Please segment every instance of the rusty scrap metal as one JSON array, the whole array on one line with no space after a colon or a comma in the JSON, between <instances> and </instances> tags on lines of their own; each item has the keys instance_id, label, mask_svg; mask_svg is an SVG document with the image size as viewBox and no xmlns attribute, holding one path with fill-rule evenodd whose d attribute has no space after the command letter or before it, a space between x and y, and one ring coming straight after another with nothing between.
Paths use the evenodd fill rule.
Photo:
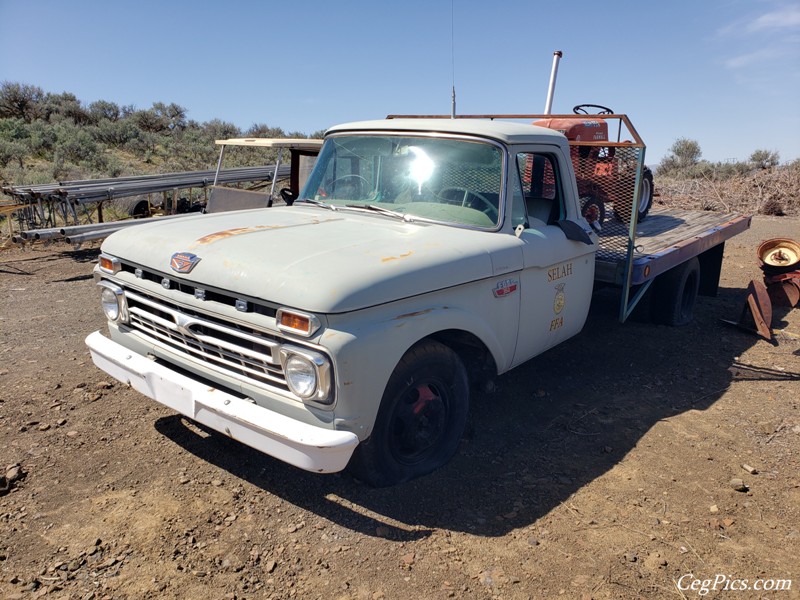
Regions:
<instances>
[{"instance_id":1,"label":"rusty scrap metal","mask_svg":"<svg viewBox=\"0 0 800 600\"><path fill-rule=\"evenodd\" d=\"M763 242L758 246L757 254L761 269L764 274L764 283L773 305L791 308L797 306L800 301L800 244L793 240L785 238L775 238Z\"/></svg>"},{"instance_id":2,"label":"rusty scrap metal","mask_svg":"<svg viewBox=\"0 0 800 600\"><path fill-rule=\"evenodd\" d=\"M792 308L800 305L800 269L798 271L771 276L766 277L767 286L767 290L772 303L775 306Z\"/></svg>"},{"instance_id":3,"label":"rusty scrap metal","mask_svg":"<svg viewBox=\"0 0 800 600\"><path fill-rule=\"evenodd\" d=\"M800 306L800 244L793 240L785 238L776 238L762 242L756 252L759 264L763 274L763 281L752 280L748 286L744 305L738 321L724 321L757 334L769 342L773 340L772 329L773 307L792 308Z\"/></svg>"}]
</instances>

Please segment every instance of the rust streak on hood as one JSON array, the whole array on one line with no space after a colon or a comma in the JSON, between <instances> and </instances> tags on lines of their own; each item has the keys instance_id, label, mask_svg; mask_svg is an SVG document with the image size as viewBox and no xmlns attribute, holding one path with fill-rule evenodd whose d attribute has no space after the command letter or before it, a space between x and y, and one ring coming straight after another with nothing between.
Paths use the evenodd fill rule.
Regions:
<instances>
[{"instance_id":1,"label":"rust streak on hood","mask_svg":"<svg viewBox=\"0 0 800 600\"><path fill-rule=\"evenodd\" d=\"M337 217L323 219L315 218L299 223L264 225L258 225L247 227L240 227L228 229L205 235L192 243L191 248L202 245L210 244L221 240L237 236L269 230L275 230L306 226L309 225L318 225L329 222L341 220Z\"/></svg>"},{"instance_id":2,"label":"rust streak on hood","mask_svg":"<svg viewBox=\"0 0 800 600\"><path fill-rule=\"evenodd\" d=\"M381 262L387 262L406 258L410 256L414 253L413 251L409 251L398 256L393 256L385 257L381 259Z\"/></svg>"},{"instance_id":3,"label":"rust streak on hood","mask_svg":"<svg viewBox=\"0 0 800 600\"><path fill-rule=\"evenodd\" d=\"M195 245L201 245L208 244L231 237L259 231L267 229L275 229L283 227L281 226L269 226L263 225L261 226L234 228L213 233L202 237L195 241Z\"/></svg>"}]
</instances>

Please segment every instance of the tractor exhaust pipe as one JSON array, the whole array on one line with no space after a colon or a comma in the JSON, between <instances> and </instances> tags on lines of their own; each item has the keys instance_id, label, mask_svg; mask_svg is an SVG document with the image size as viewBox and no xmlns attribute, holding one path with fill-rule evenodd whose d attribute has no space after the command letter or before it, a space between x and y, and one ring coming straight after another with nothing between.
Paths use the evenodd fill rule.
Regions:
<instances>
[{"instance_id":1,"label":"tractor exhaust pipe","mask_svg":"<svg viewBox=\"0 0 800 600\"><path fill-rule=\"evenodd\" d=\"M555 51L553 55L553 60L548 92L546 102L543 114L551 114L552 105L556 81L559 62L563 55L562 51Z\"/></svg>"}]
</instances>

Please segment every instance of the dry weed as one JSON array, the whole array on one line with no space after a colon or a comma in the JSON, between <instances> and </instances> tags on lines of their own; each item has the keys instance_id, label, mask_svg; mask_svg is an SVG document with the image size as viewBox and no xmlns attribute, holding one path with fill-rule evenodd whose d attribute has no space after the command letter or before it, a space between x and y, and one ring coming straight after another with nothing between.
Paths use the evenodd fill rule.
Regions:
<instances>
[{"instance_id":1,"label":"dry weed","mask_svg":"<svg viewBox=\"0 0 800 600\"><path fill-rule=\"evenodd\" d=\"M784 168L758 170L749 174L722 179L716 179L710 176L698 179L689 179L669 177L655 177L656 194L655 204L660 207L693 210L705 210L779 216L800 216L800 168Z\"/></svg>"}]
</instances>

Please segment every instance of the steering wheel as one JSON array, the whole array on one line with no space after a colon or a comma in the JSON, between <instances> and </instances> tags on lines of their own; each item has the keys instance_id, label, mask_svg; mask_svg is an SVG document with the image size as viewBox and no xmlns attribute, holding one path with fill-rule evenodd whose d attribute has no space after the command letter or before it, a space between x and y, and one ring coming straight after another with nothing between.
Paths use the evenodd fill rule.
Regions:
<instances>
[{"instance_id":1,"label":"steering wheel","mask_svg":"<svg viewBox=\"0 0 800 600\"><path fill-rule=\"evenodd\" d=\"M461 207L473 208L474 199L478 199L481 208L476 209L482 211L494 221L497 221L498 214L498 209L493 203L480 193L463 188L455 187L441 189L438 195L446 200L457 200L457 198L452 198L448 197L452 191L462 195L461 200Z\"/></svg>"},{"instance_id":2,"label":"steering wheel","mask_svg":"<svg viewBox=\"0 0 800 600\"><path fill-rule=\"evenodd\" d=\"M605 114L614 114L613 110L607 107L601 105L591 104L583 104L577 105L573 108L573 114L579 114L590 115L589 111L586 109L598 109L597 112L591 113L592 114L596 114L600 115Z\"/></svg>"},{"instance_id":3,"label":"steering wheel","mask_svg":"<svg viewBox=\"0 0 800 600\"><path fill-rule=\"evenodd\" d=\"M357 192L356 197L350 199L363 199L367 196L371 186L368 180L362 176L355 174L347 174L349 175L344 175L333 180L330 185L331 190L335 195L336 191L336 186L338 182L342 182L346 180L352 180L357 183Z\"/></svg>"}]
</instances>

